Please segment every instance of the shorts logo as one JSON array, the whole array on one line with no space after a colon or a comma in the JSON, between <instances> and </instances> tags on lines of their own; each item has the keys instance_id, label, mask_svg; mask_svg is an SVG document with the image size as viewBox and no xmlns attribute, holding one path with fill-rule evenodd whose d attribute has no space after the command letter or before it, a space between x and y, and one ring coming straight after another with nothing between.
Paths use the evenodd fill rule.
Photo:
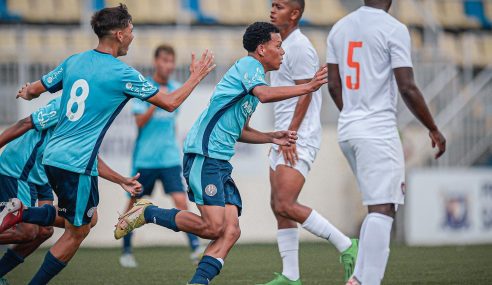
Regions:
<instances>
[{"instance_id":1,"label":"shorts logo","mask_svg":"<svg viewBox=\"0 0 492 285\"><path fill-rule=\"evenodd\" d=\"M67 213L67 209L65 208L58 208L58 212L62 212Z\"/></svg>"},{"instance_id":2,"label":"shorts logo","mask_svg":"<svg viewBox=\"0 0 492 285\"><path fill-rule=\"evenodd\" d=\"M208 185L207 185L205 189L205 193L209 196L213 196L217 194L217 188L214 184L210 184Z\"/></svg>"},{"instance_id":3,"label":"shorts logo","mask_svg":"<svg viewBox=\"0 0 492 285\"><path fill-rule=\"evenodd\" d=\"M91 208L87 211L87 215L89 218L93 218L91 217L93 216L95 211L96 211L97 207L93 207Z\"/></svg>"}]
</instances>

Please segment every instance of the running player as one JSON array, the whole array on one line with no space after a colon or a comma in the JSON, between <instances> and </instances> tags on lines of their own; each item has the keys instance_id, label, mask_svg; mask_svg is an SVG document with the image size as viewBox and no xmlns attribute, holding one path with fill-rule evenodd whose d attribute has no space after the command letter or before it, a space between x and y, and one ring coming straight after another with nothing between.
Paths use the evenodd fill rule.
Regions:
<instances>
[{"instance_id":1,"label":"running player","mask_svg":"<svg viewBox=\"0 0 492 285\"><path fill-rule=\"evenodd\" d=\"M299 137L296 144L288 146L273 146L269 156L270 164L271 206L277 221L277 237L278 247L282 260L283 272L266 285L301 284L299 269L299 237L298 222L304 228L313 234L331 242L341 254L340 260L343 264L345 283L352 275L357 253L357 240L352 241L315 210L301 204L297 200L320 147L322 131L320 117L322 99L321 90L298 97L274 103L275 130L296 131ZM279 70L271 73L271 86L292 86L309 82L319 67L319 58L316 51L310 41L299 29L299 23L305 7L305 0L273 0L270 16L271 21L279 30L283 40L282 46L285 51L283 63Z\"/></svg>"},{"instance_id":2,"label":"running player","mask_svg":"<svg viewBox=\"0 0 492 285\"><path fill-rule=\"evenodd\" d=\"M248 52L248 56L239 59L226 73L216 87L208 107L204 110L187 135L184 148L184 175L189 187L189 199L196 203L201 215L175 209L161 209L144 200L137 202L134 208L120 218L115 231L115 237L120 238L145 223L153 223L177 231L191 232L203 238L212 240L205 252L189 284L208 284L219 273L230 250L240 236L239 219L242 208L241 196L232 178L232 165L228 162L234 154L234 148L237 141L256 144L273 143L279 145L293 145L297 137L294 131L280 131L265 133L252 129L249 125L249 120L259 102L274 102L317 91L326 81L326 67L319 70L311 81L304 84L288 87L268 87L265 78L265 72L279 69L284 52L281 46L282 41L278 29L270 23L258 22L248 27L243 37L243 46Z\"/></svg>"},{"instance_id":3,"label":"running player","mask_svg":"<svg viewBox=\"0 0 492 285\"><path fill-rule=\"evenodd\" d=\"M0 220L15 218L21 218L23 223L17 225L13 228L0 233L0 244L15 244L13 248L9 249L0 260L0 278L22 263L26 257L36 250L39 246L53 234L53 225L60 227L64 226L61 218L56 216L56 210L53 206L53 194L41 162L46 144L49 140L58 121L61 97L58 97L33 113L10 127L0 134L0 148L9 143L0 156L0 203L5 205L4 209L0 214ZM133 195L137 194L141 186L136 180L138 176L131 178L124 178L103 165L99 164L100 174L104 179L114 177L113 181L118 183ZM20 205L20 201L25 206L20 211L9 215L9 209ZM93 214L90 226L94 226L97 221L97 212ZM39 207L34 207L37 198Z\"/></svg>"},{"instance_id":4,"label":"running player","mask_svg":"<svg viewBox=\"0 0 492 285\"><path fill-rule=\"evenodd\" d=\"M135 199L152 194L156 181L160 180L164 188L165 193L171 197L176 208L182 210L188 209L186 192L183 185L180 149L177 142L176 133L176 118L178 111L170 112L157 108L149 103L139 100L132 100L133 106L132 112L135 116L138 132L133 155L133 165L134 173L141 173L139 181L143 186L143 193L129 200L126 212L134 205ZM179 88L180 84L170 78L175 70L175 52L172 46L166 45L159 45L154 52L154 75L147 79L155 86L159 86L159 89L165 92L171 92ZM137 264L133 255L131 241L132 233L124 236L123 247L123 254L120 258L120 264L124 267L136 267ZM193 262L197 263L204 249L200 245L199 239L195 235L187 233L187 237L192 252L190 256Z\"/></svg>"},{"instance_id":5,"label":"running player","mask_svg":"<svg viewBox=\"0 0 492 285\"><path fill-rule=\"evenodd\" d=\"M396 106L398 90L407 106L429 131L432 146L438 148L435 158L439 158L445 151L445 139L435 124L423 97L414 80L411 56L411 45L409 31L405 26L387 13L392 3L392 0L365 0L365 5L339 21L330 32L327 40L328 48L327 60L329 68L329 91L337 107L341 111L338 126L339 144L355 175L362 195L364 205L368 207L368 213L362 225L360 237L359 252L354 274L347 284L380 284L383 278L389 254L390 234L397 206L404 203L405 179L405 168L401 142L398 134L396 118Z\"/></svg>"},{"instance_id":6,"label":"running player","mask_svg":"<svg viewBox=\"0 0 492 285\"><path fill-rule=\"evenodd\" d=\"M214 68L212 55L206 51L197 63L192 55L192 63L190 67L190 78L177 90L169 94L161 92L134 69L116 58L126 55L133 38L131 17L125 5L121 4L117 7L105 8L92 15L91 26L100 40L96 49L70 56L51 72L43 76L41 80L25 86L19 91L18 96L27 100L33 99L46 91L55 92L63 89L59 121L46 148L43 159L50 185L57 195L59 203L59 215L65 219L65 230L63 234L48 252L41 267L31 281L31 284L46 284L63 269L75 254L82 242L90 231L90 217L96 209L99 201L97 180L98 170L98 162L97 155L104 136L113 121L130 98L145 100L168 111L173 111L185 100L204 77Z\"/></svg>"}]
</instances>

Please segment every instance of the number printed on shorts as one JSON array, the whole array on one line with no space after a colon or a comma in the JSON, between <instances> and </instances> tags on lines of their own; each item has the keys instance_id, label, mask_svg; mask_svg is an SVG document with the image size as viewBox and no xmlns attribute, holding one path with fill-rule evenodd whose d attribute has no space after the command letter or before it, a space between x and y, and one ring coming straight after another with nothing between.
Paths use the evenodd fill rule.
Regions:
<instances>
[{"instance_id":1,"label":"number printed on shorts","mask_svg":"<svg viewBox=\"0 0 492 285\"><path fill-rule=\"evenodd\" d=\"M85 102L88 97L89 93L89 86L87 81L83 79L78 79L80 80L75 81L71 88L70 95L69 101L68 99L66 116L70 121L74 122L80 119L84 113L85 109ZM78 93L81 95L77 96L77 94ZM82 91L77 91L80 89Z\"/></svg>"},{"instance_id":2,"label":"number printed on shorts","mask_svg":"<svg viewBox=\"0 0 492 285\"><path fill-rule=\"evenodd\" d=\"M354 90L358 90L360 87L360 63L353 60L354 53L354 49L357 48L362 48L363 44L363 42L358 42L351 41L349 44L347 63L350 68L354 68L356 72L356 77L354 83L352 76L348 75L346 77L346 85L348 89Z\"/></svg>"}]
</instances>

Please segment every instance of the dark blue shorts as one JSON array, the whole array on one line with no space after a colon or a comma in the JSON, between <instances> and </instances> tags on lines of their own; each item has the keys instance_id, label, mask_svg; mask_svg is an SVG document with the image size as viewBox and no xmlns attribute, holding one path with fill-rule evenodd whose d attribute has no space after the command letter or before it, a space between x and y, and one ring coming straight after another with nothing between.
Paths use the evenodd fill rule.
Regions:
<instances>
[{"instance_id":1,"label":"dark blue shorts","mask_svg":"<svg viewBox=\"0 0 492 285\"><path fill-rule=\"evenodd\" d=\"M75 226L80 226L89 224L99 202L98 185L98 177L76 173L55 167L46 165L45 168L49 182L58 198L58 214L63 217Z\"/></svg>"},{"instance_id":2,"label":"dark blue shorts","mask_svg":"<svg viewBox=\"0 0 492 285\"><path fill-rule=\"evenodd\" d=\"M231 176L233 167L228 161L211 158L196 154L184 154L183 167L183 174L189 187L188 194L190 201L194 202L198 205L205 205L225 207L225 204L235 205L238 209L239 216L241 215L242 207L242 202L240 194Z\"/></svg>"},{"instance_id":3,"label":"dark blue shorts","mask_svg":"<svg viewBox=\"0 0 492 285\"><path fill-rule=\"evenodd\" d=\"M37 194L36 185L32 183L28 182L12 177L0 174L0 209L3 209L5 202L9 202L9 199L16 198L20 199L25 206L31 207L35 205L37 198Z\"/></svg>"},{"instance_id":4,"label":"dark blue shorts","mask_svg":"<svg viewBox=\"0 0 492 285\"><path fill-rule=\"evenodd\" d=\"M156 181L159 180L162 182L165 194L169 195L173 193L180 192L185 192L182 180L182 170L181 166L174 166L176 167L162 168L141 168L136 170L141 174L138 180L142 185L143 191L137 198L144 196L150 196L154 189Z\"/></svg>"}]
</instances>

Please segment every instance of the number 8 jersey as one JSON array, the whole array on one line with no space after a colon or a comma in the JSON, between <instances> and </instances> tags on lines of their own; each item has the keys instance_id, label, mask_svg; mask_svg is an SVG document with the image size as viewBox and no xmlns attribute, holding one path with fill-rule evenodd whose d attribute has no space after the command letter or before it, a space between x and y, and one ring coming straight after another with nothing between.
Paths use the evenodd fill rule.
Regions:
<instances>
[{"instance_id":1,"label":"number 8 jersey","mask_svg":"<svg viewBox=\"0 0 492 285\"><path fill-rule=\"evenodd\" d=\"M343 141L357 138L387 138L398 137L396 118L396 109L398 90L392 69L402 67L412 67L410 35L406 26L381 9L364 6L345 17L335 24L328 36L327 43L327 64L338 64L342 83L343 105L338 124L339 141Z\"/></svg>"},{"instance_id":2,"label":"number 8 jersey","mask_svg":"<svg viewBox=\"0 0 492 285\"><path fill-rule=\"evenodd\" d=\"M44 155L43 164L86 175L97 176L97 155L104 136L113 121L128 101L134 97L142 100L146 100L158 93L158 89L145 79L139 72L111 55L94 50L79 53L68 58L52 71L42 77L41 82L49 92L53 93L63 89L61 100L60 114L59 121L47 146Z\"/></svg>"}]
</instances>

